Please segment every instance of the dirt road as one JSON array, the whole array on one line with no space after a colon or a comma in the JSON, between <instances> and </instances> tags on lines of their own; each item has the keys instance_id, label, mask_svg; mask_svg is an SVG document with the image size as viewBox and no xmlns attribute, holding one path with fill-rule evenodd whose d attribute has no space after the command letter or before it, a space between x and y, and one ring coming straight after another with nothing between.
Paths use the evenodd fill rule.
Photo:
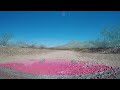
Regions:
<instances>
[{"instance_id":1,"label":"dirt road","mask_svg":"<svg viewBox=\"0 0 120 90\"><path fill-rule=\"evenodd\" d=\"M106 79L113 78L111 79L118 78L119 80L120 76L120 55L118 54L106 54L88 53L79 52L64 50L57 50L51 51L53 50L46 52L45 52L34 54L20 55L8 56L1 58L0 59L0 65L1 63L0 72L0 79L23 79L27 78L32 79L68 79L82 79L99 78L103 79L106 78ZM98 63L98 65L112 66L114 68L112 69L101 72L87 74L69 75L57 75L41 74L42 72L45 73L45 72L48 73L49 71L49 74L51 69L51 73L54 71L63 73L63 71L67 73L69 70L71 74L72 73L78 71L82 71L86 72L90 71L97 70L99 66L98 67L93 69L90 65L88 65L89 63L94 65L94 63ZM87 65L83 65L82 69L76 67L77 64L69 64L67 67L70 65L72 65L72 67L67 68L63 68L63 67L56 69L64 64L51 64L51 65L48 63L40 64L39 60L48 60L47 62L54 60L63 61L67 60L68 61L79 61L90 62L85 64ZM11 64L10 68L5 68L6 61L7 62L11 62L14 61L20 62L20 64ZM37 72L35 71L38 70L37 73L39 72L39 74L33 74ZM52 65L55 65L55 68L52 68ZM26 72L29 71L31 71L31 73ZM101 70L102 68L103 67L99 68ZM23 70L27 70L27 71L23 71ZM22 64L23 62L24 64L24 65ZM1 66L3 65L4 67ZM23 66L18 66L21 65ZM74 65L74 69L73 67ZM114 67L115 65L115 69ZM62 70L60 69L64 69ZM36 61L37 60L39 61ZM10 63L9 64L10 66ZM88 66L90 67L87 67ZM50 68L47 68L48 67ZM11 69L12 68L14 69Z\"/></svg>"},{"instance_id":2,"label":"dirt road","mask_svg":"<svg viewBox=\"0 0 120 90\"><path fill-rule=\"evenodd\" d=\"M8 56L4 58L0 58L0 63L8 62L12 61L16 61L16 60L18 61L20 60L31 59L29 60L33 59L37 59L41 60L46 59L54 60L55 59L60 60L64 59L67 60L82 61L86 61L93 62L97 63L102 64L113 66L120 66L120 54L103 54L89 53L85 53L72 51L64 50L55 50L57 51L52 52L54 51L46 53L44 53L38 54L40 53L33 55L20 55L12 56Z\"/></svg>"}]
</instances>

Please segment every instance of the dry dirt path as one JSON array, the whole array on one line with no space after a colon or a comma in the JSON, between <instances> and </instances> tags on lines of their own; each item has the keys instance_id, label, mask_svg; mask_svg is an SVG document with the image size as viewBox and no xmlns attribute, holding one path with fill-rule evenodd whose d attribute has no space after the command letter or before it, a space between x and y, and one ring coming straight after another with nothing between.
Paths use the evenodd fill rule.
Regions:
<instances>
[{"instance_id":1,"label":"dry dirt path","mask_svg":"<svg viewBox=\"0 0 120 90\"><path fill-rule=\"evenodd\" d=\"M18 61L28 59L32 60L30 59L36 59L41 60L45 59L54 60L54 59L59 60L63 59L67 60L82 61L86 61L93 62L97 63L102 64L113 66L120 66L120 54L105 54L89 53L85 53L72 51L64 50L65 51L61 50L55 50L57 51L52 52L54 51L51 52L39 54L31 55L12 56L3 58L0 58L0 63L8 62L12 61L16 61L16 60Z\"/></svg>"},{"instance_id":2,"label":"dry dirt path","mask_svg":"<svg viewBox=\"0 0 120 90\"><path fill-rule=\"evenodd\" d=\"M85 61L97 63L102 64L113 66L118 66L119 68L120 64L120 54L104 54L90 53L86 53L71 51L57 51L55 52L50 53L43 55L41 55L40 58L47 59L45 58L50 59L59 59L57 60L62 59L72 60L79 61Z\"/></svg>"},{"instance_id":3,"label":"dry dirt path","mask_svg":"<svg viewBox=\"0 0 120 90\"><path fill-rule=\"evenodd\" d=\"M57 51L52 51L50 52L32 55L24 55L12 56L8 57L0 58L0 63L4 63L14 61L27 63L26 62L25 60L32 60L34 63L34 60L40 60L40 61L44 59L51 60L49 61L54 60L62 60L79 61L86 61L91 63L95 63L102 64L110 66L116 66L120 67L120 55L118 54L105 54L89 53L78 52L65 50L64 51L62 50L55 50ZM57 78L62 79L83 79L98 78L98 77L102 79L103 77L103 79L106 78L104 79L111 78L118 78L119 80L120 76L120 68L116 68L112 70L108 70L104 72L95 73L91 74L81 75L42 75L40 74L36 75L28 73L24 73L19 71L10 69L8 68L4 68L0 67L0 79L23 79L27 78L32 79L59 79Z\"/></svg>"}]
</instances>

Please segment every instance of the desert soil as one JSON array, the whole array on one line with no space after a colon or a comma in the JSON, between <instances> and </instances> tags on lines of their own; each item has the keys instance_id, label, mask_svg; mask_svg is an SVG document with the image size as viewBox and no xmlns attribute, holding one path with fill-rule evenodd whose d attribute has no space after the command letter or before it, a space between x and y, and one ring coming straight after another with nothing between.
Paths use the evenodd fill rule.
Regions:
<instances>
[{"instance_id":1,"label":"desert soil","mask_svg":"<svg viewBox=\"0 0 120 90\"><path fill-rule=\"evenodd\" d=\"M40 53L29 55L30 54L24 55L18 55L6 56L2 57L4 56L0 56L0 63L4 63L14 61L21 61L27 59L31 60L32 59L36 59L40 60L47 59L53 60L55 59L60 60L64 59L67 60L82 61L87 61L95 63L107 65L112 66L118 66L119 68L120 64L120 54L105 54L91 53L87 53L79 52L64 50L52 50L54 51L50 50L46 50L48 51L38 54Z\"/></svg>"}]
</instances>

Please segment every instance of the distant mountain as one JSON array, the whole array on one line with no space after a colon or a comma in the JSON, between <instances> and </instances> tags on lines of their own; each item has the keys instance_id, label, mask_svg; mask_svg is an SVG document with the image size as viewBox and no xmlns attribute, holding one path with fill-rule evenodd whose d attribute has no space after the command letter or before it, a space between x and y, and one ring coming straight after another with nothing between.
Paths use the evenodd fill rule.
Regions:
<instances>
[{"instance_id":1,"label":"distant mountain","mask_svg":"<svg viewBox=\"0 0 120 90\"><path fill-rule=\"evenodd\" d=\"M74 40L75 41L70 41L70 42L64 45L55 47L56 48L77 48L81 47L81 45L80 41Z\"/></svg>"}]
</instances>

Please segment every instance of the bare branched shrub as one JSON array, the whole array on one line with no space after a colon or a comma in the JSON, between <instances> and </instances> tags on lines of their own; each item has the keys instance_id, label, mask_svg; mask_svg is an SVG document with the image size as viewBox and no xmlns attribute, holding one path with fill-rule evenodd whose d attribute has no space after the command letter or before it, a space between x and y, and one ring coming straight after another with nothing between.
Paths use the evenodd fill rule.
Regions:
<instances>
[{"instance_id":1,"label":"bare branched shrub","mask_svg":"<svg viewBox=\"0 0 120 90\"><path fill-rule=\"evenodd\" d=\"M16 46L23 48L28 47L28 43L24 41L18 41L17 43L16 41Z\"/></svg>"},{"instance_id":2,"label":"bare branched shrub","mask_svg":"<svg viewBox=\"0 0 120 90\"><path fill-rule=\"evenodd\" d=\"M47 48L43 45L39 45L33 41L29 42L25 41L18 41L16 44L16 46L24 48L37 48L42 49Z\"/></svg>"},{"instance_id":3,"label":"bare branched shrub","mask_svg":"<svg viewBox=\"0 0 120 90\"><path fill-rule=\"evenodd\" d=\"M39 45L40 50L41 49L45 49L47 47L43 45Z\"/></svg>"},{"instance_id":4,"label":"bare branched shrub","mask_svg":"<svg viewBox=\"0 0 120 90\"><path fill-rule=\"evenodd\" d=\"M2 33L0 36L0 45L1 45L5 46L9 44L9 42L13 37L14 35L11 33Z\"/></svg>"},{"instance_id":5,"label":"bare branched shrub","mask_svg":"<svg viewBox=\"0 0 120 90\"><path fill-rule=\"evenodd\" d=\"M108 46L108 42L107 42L104 40L96 39L98 40L89 41L93 46L91 47L96 48L106 48Z\"/></svg>"},{"instance_id":6,"label":"bare branched shrub","mask_svg":"<svg viewBox=\"0 0 120 90\"><path fill-rule=\"evenodd\" d=\"M91 41L89 42L96 48L100 48L113 47L120 47L120 26L111 26L113 27L108 27L104 29L100 32L100 36L97 40Z\"/></svg>"},{"instance_id":7,"label":"bare branched shrub","mask_svg":"<svg viewBox=\"0 0 120 90\"><path fill-rule=\"evenodd\" d=\"M116 26L114 26L108 27L101 31L101 35L105 41L109 43L109 47L114 47L119 46L120 48L120 25Z\"/></svg>"}]
</instances>

